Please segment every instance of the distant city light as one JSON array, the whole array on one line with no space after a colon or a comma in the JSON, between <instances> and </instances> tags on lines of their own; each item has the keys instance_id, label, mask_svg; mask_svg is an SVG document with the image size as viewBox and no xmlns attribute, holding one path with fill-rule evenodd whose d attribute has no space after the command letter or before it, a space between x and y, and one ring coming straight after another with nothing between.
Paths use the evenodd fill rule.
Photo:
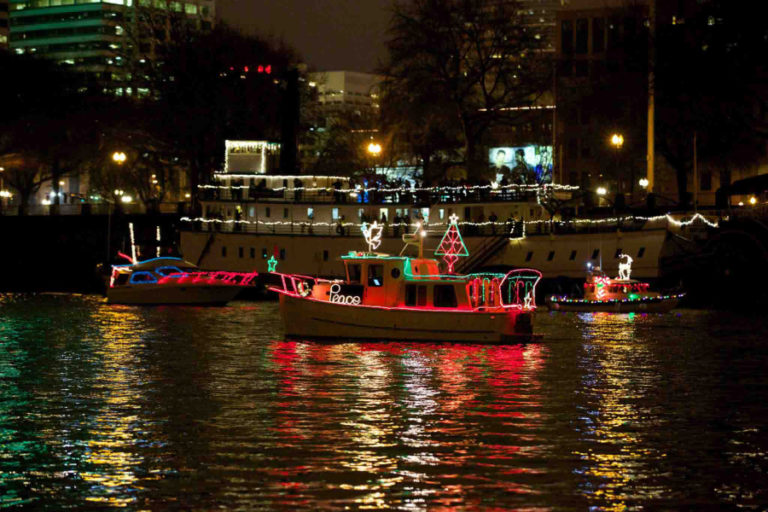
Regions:
<instances>
[{"instance_id":1,"label":"distant city light","mask_svg":"<svg viewBox=\"0 0 768 512\"><path fill-rule=\"evenodd\" d=\"M605 196L607 193L607 189L604 187L598 187L596 191L597 194L601 196Z\"/></svg>"},{"instance_id":2,"label":"distant city light","mask_svg":"<svg viewBox=\"0 0 768 512\"><path fill-rule=\"evenodd\" d=\"M751 205L755 205L757 202L757 200L755 196L753 196L749 198L749 202Z\"/></svg>"},{"instance_id":3,"label":"distant city light","mask_svg":"<svg viewBox=\"0 0 768 512\"><path fill-rule=\"evenodd\" d=\"M122 164L126 161L127 157L125 153L123 152L114 152L112 155L112 160L118 164Z\"/></svg>"},{"instance_id":4,"label":"distant city light","mask_svg":"<svg viewBox=\"0 0 768 512\"><path fill-rule=\"evenodd\" d=\"M647 188L649 184L649 180L646 178L641 178L639 181L639 185L644 188Z\"/></svg>"}]
</instances>

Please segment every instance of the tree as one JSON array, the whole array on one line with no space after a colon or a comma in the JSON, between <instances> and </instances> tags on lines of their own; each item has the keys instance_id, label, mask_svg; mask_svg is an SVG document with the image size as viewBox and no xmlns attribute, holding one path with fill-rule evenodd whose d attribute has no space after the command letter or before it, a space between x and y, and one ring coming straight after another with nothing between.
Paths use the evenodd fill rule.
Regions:
<instances>
[{"instance_id":1,"label":"tree","mask_svg":"<svg viewBox=\"0 0 768 512\"><path fill-rule=\"evenodd\" d=\"M83 76L69 72L50 62L36 58L0 52L0 75L13 78L8 80L0 80L0 96L7 99L4 110L4 121L0 125L0 158L5 158L11 170L6 177L6 181L18 190L20 201L20 214L26 214L30 197L46 182L51 181L54 192L52 198L54 211L60 200L59 182L62 177L78 172L97 144L101 113L110 99L90 89Z\"/></svg>"},{"instance_id":2,"label":"tree","mask_svg":"<svg viewBox=\"0 0 768 512\"><path fill-rule=\"evenodd\" d=\"M550 83L551 67L545 54L539 51L542 43L523 22L520 6L515 2L497 2L489 0L415 0L395 3L388 44L389 62L381 71L389 77L387 84L390 96L411 94L427 106L448 106L450 114L449 119L461 132L465 161L472 175L477 176L487 168L476 149L484 133L493 126L510 126L520 121L517 108L534 104Z\"/></svg>"},{"instance_id":3,"label":"tree","mask_svg":"<svg viewBox=\"0 0 768 512\"><path fill-rule=\"evenodd\" d=\"M680 204L689 204L687 176L693 165L693 135L697 135L700 162L706 165L707 161L721 169L721 187L729 184L731 168L753 165L764 153L761 149L768 135L764 118L754 114L768 105L768 93L764 84L766 68L764 55L768 49L768 30L763 20L738 2L716 0L700 5L686 17L684 24L659 25L655 42L656 47L657 149L676 170Z\"/></svg>"},{"instance_id":4,"label":"tree","mask_svg":"<svg viewBox=\"0 0 768 512\"><path fill-rule=\"evenodd\" d=\"M254 36L247 36L220 24L210 32L193 32L187 40L169 42L163 50L161 63L148 75L150 88L156 100L150 107L154 113L148 128L157 138L167 144L189 170L189 182L193 196L201 180L207 180L222 164L225 139L253 139L276 140L280 139L281 115L280 107L282 74L294 68L296 59L292 51L285 47Z\"/></svg>"}]
</instances>

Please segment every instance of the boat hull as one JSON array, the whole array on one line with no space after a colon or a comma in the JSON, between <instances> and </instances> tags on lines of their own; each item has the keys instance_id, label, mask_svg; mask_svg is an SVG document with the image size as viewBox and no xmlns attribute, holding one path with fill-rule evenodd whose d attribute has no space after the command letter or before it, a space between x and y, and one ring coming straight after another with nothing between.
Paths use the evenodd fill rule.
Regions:
<instances>
[{"instance_id":1,"label":"boat hull","mask_svg":"<svg viewBox=\"0 0 768 512\"><path fill-rule=\"evenodd\" d=\"M490 343L512 343L529 341L536 338L532 333L532 311L510 310L497 312L409 310L404 308L395 309L367 306L350 306L315 300L280 293L280 307L287 337L296 338L348 340L403 340Z\"/></svg>"},{"instance_id":2,"label":"boat hull","mask_svg":"<svg viewBox=\"0 0 768 512\"><path fill-rule=\"evenodd\" d=\"M576 312L602 312L625 313L664 313L676 308L682 295L672 296L655 298L641 301L613 301L609 302L593 301L568 301L562 298L548 298L547 303L550 309L555 311Z\"/></svg>"},{"instance_id":3,"label":"boat hull","mask_svg":"<svg viewBox=\"0 0 768 512\"><path fill-rule=\"evenodd\" d=\"M166 285L141 284L115 287L107 289L107 302L111 304L144 305L224 305L235 298L242 288L237 286L219 285Z\"/></svg>"}]
</instances>

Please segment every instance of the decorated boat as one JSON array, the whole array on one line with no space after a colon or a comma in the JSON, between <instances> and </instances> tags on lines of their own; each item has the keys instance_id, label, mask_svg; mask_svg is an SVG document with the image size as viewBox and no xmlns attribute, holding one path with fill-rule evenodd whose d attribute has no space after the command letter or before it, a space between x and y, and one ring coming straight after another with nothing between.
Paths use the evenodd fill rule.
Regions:
<instances>
[{"instance_id":1,"label":"decorated boat","mask_svg":"<svg viewBox=\"0 0 768 512\"><path fill-rule=\"evenodd\" d=\"M484 273L457 275L452 273L453 263L466 251L454 218L436 253L443 254L447 269L442 274L437 260L424 257L422 241L426 234L419 226L414 234L402 236L406 245L399 256L375 252L380 242L380 227L375 223L362 230L369 246L365 252L352 251L341 257L346 273L345 279L329 280L297 274L272 274L277 283L269 288L279 294L281 312L287 336L304 338L448 341L457 342L499 343L530 341L533 337L533 313L535 309L535 290L542 273L529 269L520 269L505 273ZM418 257L402 256L409 245L418 245Z\"/></svg>"},{"instance_id":2,"label":"decorated boat","mask_svg":"<svg viewBox=\"0 0 768 512\"><path fill-rule=\"evenodd\" d=\"M598 267L590 269L584 286L584 297L554 296L547 297L547 303L550 309L560 311L593 312L615 312L620 313L643 312L666 312L676 307L685 294L679 293L666 295L655 291L651 291L648 283L636 280L630 278L632 258L622 253L619 257L619 277L612 279Z\"/></svg>"},{"instance_id":3,"label":"decorated boat","mask_svg":"<svg viewBox=\"0 0 768 512\"><path fill-rule=\"evenodd\" d=\"M169 305L173 304L204 305L223 305L232 300L245 287L255 285L256 273L240 273L220 271L214 272L203 272L193 264L179 258L169 257L162 257L139 262L134 262L122 265L113 265L107 290L107 302L113 304Z\"/></svg>"}]
</instances>

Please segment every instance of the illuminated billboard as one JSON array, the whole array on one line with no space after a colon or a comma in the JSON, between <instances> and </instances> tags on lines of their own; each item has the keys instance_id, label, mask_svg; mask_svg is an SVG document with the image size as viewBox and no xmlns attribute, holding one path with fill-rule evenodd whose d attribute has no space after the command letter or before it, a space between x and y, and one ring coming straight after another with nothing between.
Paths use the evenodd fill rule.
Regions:
<instances>
[{"instance_id":1,"label":"illuminated billboard","mask_svg":"<svg viewBox=\"0 0 768 512\"><path fill-rule=\"evenodd\" d=\"M497 182L504 184L534 184L551 183L553 174L552 146L530 145L514 147L494 147L489 150L489 161L491 168L495 170Z\"/></svg>"}]
</instances>

